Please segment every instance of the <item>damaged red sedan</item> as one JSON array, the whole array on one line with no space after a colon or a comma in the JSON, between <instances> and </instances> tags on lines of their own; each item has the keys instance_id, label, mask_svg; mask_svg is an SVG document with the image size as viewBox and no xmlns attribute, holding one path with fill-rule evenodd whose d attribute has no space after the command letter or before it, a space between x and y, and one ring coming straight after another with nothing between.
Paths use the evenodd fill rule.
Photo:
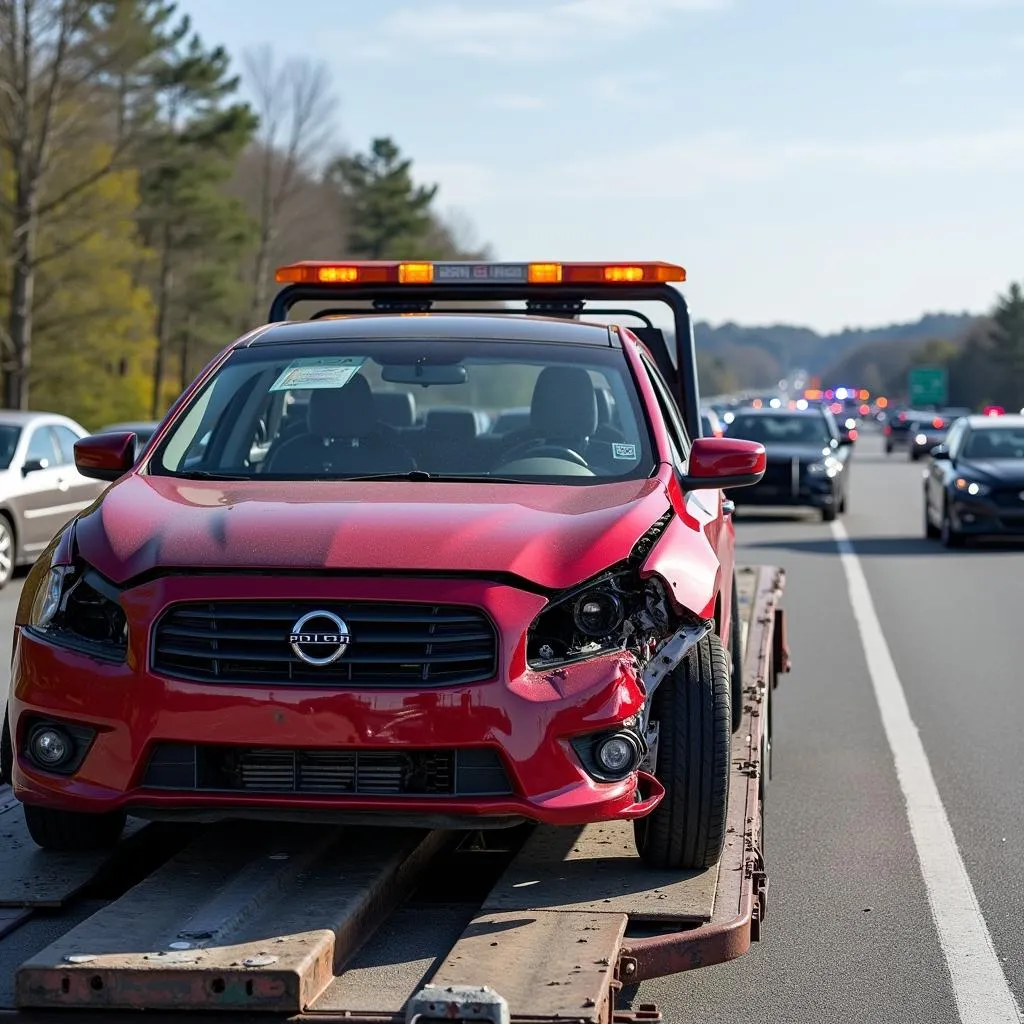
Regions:
<instances>
[{"instance_id":1,"label":"damaged red sedan","mask_svg":"<svg viewBox=\"0 0 1024 1024\"><path fill-rule=\"evenodd\" d=\"M79 470L113 485L59 534L30 573L18 611L3 764L37 844L63 850L116 843L127 815L199 821L244 817L457 828L501 827L525 821L569 825L634 818L637 849L648 864L681 869L713 865L724 843L735 671L734 532L722 490L754 483L765 470L764 448L755 442L691 436L677 387L663 376L656 353L630 328L580 318L578 306L552 304L544 314L427 312L432 290L420 280L418 308L388 306L268 324L235 341L183 394L137 460L133 434L94 435L75 447ZM320 277L335 295L352 276Z\"/></svg>"}]
</instances>

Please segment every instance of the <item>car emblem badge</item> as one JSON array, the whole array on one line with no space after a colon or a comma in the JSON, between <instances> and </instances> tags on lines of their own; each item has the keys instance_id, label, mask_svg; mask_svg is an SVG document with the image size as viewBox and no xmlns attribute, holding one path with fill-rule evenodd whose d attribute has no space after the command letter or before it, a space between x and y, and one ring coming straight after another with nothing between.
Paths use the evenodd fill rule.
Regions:
<instances>
[{"instance_id":1,"label":"car emblem badge","mask_svg":"<svg viewBox=\"0 0 1024 1024\"><path fill-rule=\"evenodd\" d=\"M315 610L304 615L293 625L288 641L293 651L298 658L307 664L320 667L330 665L344 655L351 641L351 637L346 622L335 614L325 610ZM328 630L310 628L311 624L315 626L321 624L330 624ZM318 648L325 653L319 654L313 652Z\"/></svg>"}]
</instances>

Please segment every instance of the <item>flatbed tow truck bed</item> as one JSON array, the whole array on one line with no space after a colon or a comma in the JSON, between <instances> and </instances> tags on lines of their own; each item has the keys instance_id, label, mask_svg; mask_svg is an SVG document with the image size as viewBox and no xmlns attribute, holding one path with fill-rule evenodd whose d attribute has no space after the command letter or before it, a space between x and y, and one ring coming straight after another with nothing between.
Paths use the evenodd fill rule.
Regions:
<instances>
[{"instance_id":1,"label":"flatbed tow truck bed","mask_svg":"<svg viewBox=\"0 0 1024 1024\"><path fill-rule=\"evenodd\" d=\"M180 1010L192 1020L231 1019L380 1022L459 1020L506 1022L576 1021L597 1024L661 1019L656 1007L615 1008L621 991L647 979L739 958L760 935L768 890L760 834L764 731L770 728L769 702L779 673L789 670L780 600L785 574L773 566L737 568L744 641L744 715L733 741L728 837L720 864L703 872L674 873L645 870L637 858L629 822L616 822L573 829L540 826L481 833L240 824L189 826L135 822L113 853L90 856L47 853L34 848L9 789L0 786L0 1022L110 1021L110 1011L145 1011L150 1022Z\"/></svg>"}]
</instances>

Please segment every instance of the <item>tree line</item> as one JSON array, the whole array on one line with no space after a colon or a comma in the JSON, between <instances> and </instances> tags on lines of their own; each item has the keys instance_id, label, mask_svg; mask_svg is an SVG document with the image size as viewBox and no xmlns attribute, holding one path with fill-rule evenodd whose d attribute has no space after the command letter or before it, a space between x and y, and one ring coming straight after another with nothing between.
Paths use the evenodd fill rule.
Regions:
<instances>
[{"instance_id":1,"label":"tree line","mask_svg":"<svg viewBox=\"0 0 1024 1024\"><path fill-rule=\"evenodd\" d=\"M0 360L4 407L57 409L94 428L115 419L158 418L213 354L238 333L265 321L276 265L302 258L482 258L466 225L445 218L436 210L437 186L416 184L411 161L391 138L373 138L365 152L347 152L335 134L337 97L328 67L301 57L279 62L270 46L242 54L237 68L225 47L205 42L171 0L0 0Z\"/></svg>"},{"instance_id":2,"label":"tree line","mask_svg":"<svg viewBox=\"0 0 1024 1024\"><path fill-rule=\"evenodd\" d=\"M1015 281L998 297L988 314L974 321L967 330L950 336L937 336L913 345L895 346L877 342L866 345L849 353L828 371L827 376L831 382L847 381L899 399L907 397L909 373L913 366L945 366L948 371L950 404L979 410L988 405L998 405L1015 412L1024 407L1024 288Z\"/></svg>"}]
</instances>

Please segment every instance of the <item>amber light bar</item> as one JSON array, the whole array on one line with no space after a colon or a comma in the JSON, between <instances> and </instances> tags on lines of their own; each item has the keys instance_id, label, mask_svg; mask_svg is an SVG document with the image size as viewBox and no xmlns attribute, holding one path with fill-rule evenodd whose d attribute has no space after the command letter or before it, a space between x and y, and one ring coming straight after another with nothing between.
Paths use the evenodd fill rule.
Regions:
<instances>
[{"instance_id":1,"label":"amber light bar","mask_svg":"<svg viewBox=\"0 0 1024 1024\"><path fill-rule=\"evenodd\" d=\"M603 284L656 284L686 281L686 271L682 266L661 262L621 263L589 262L562 263L546 262L524 263L460 262L347 261L302 261L277 268L276 281L281 284L334 285L456 285L519 284L542 285Z\"/></svg>"}]
</instances>

